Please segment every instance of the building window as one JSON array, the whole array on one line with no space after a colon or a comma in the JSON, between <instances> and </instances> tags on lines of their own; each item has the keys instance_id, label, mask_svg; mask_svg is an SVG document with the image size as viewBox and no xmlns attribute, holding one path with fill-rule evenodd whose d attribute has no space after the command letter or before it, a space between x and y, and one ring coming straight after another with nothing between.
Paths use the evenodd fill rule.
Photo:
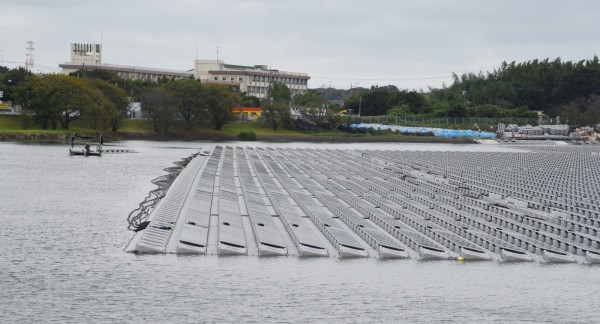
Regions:
<instances>
[{"instance_id":1,"label":"building window","mask_svg":"<svg viewBox=\"0 0 600 324\"><path fill-rule=\"evenodd\" d=\"M216 81L218 81L218 77L215 76L214 79Z\"/></svg>"},{"instance_id":2,"label":"building window","mask_svg":"<svg viewBox=\"0 0 600 324\"><path fill-rule=\"evenodd\" d=\"M239 81L240 83L243 82L243 78L239 78Z\"/></svg>"}]
</instances>

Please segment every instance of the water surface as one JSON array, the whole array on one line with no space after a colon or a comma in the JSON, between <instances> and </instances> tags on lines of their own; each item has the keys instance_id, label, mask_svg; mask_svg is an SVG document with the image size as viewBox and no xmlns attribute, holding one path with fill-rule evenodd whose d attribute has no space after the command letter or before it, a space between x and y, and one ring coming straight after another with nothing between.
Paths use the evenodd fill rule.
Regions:
<instances>
[{"instance_id":1,"label":"water surface","mask_svg":"<svg viewBox=\"0 0 600 324\"><path fill-rule=\"evenodd\" d=\"M492 262L475 262L357 259L277 257L273 258L159 255L136 255L122 252L123 247L133 235L127 228L126 217L154 186L149 181L164 173L162 169L210 144L201 142L158 142L130 141L111 145L136 150L136 154L107 154L101 157L70 157L66 145L28 145L13 143L0 143L0 256L0 306L1 322L146 322L153 323L220 322L285 322L304 323L327 322L458 322L598 322L597 304L600 297L600 267L579 264L553 265L534 263L503 264ZM475 145L371 143L353 144L320 144L310 143L280 144L252 143L258 146L321 147L388 149L481 151L486 150L512 150L504 147Z\"/></svg>"}]
</instances>

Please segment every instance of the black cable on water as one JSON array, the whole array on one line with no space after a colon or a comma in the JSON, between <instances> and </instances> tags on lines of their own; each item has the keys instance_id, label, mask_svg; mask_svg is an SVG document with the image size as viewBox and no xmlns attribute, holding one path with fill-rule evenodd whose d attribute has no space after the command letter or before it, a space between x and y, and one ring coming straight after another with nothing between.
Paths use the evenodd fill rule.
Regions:
<instances>
[{"instance_id":1,"label":"black cable on water","mask_svg":"<svg viewBox=\"0 0 600 324\"><path fill-rule=\"evenodd\" d=\"M164 169L168 174L160 176L151 181L157 188L150 191L143 201L139 204L137 208L130 212L127 218L128 224L128 230L137 231L143 230L148 224L147 219L152 211L165 195L168 189L183 169L197 154L194 154L179 161L174 162L178 167L169 167Z\"/></svg>"}]
</instances>

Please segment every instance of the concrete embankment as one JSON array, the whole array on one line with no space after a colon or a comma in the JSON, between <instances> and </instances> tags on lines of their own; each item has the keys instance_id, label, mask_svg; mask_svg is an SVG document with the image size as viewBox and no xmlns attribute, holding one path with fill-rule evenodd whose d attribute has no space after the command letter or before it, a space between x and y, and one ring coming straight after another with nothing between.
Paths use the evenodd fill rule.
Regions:
<instances>
[{"instance_id":1,"label":"concrete embankment","mask_svg":"<svg viewBox=\"0 0 600 324\"><path fill-rule=\"evenodd\" d=\"M59 133L61 134L53 133L0 133L0 141L66 141L70 135Z\"/></svg>"}]
</instances>

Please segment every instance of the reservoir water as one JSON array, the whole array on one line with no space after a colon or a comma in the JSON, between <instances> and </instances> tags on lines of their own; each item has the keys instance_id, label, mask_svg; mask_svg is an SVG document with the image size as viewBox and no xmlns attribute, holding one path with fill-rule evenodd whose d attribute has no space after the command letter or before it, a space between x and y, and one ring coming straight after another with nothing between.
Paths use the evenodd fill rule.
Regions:
<instances>
[{"instance_id":1,"label":"reservoir water","mask_svg":"<svg viewBox=\"0 0 600 324\"><path fill-rule=\"evenodd\" d=\"M597 304L600 297L600 268L592 265L437 261L237 256L138 255L122 252L133 233L127 230L127 216L155 186L149 181L165 173L162 169L210 144L201 142L155 142L134 141L111 144L116 148L128 148L139 152L130 154L107 154L101 157L68 157L67 145L0 143L0 323L52 322L69 323L94 322L194 323L205 322L285 322L304 323L327 322L426 322L599 322ZM264 144L260 145L356 148L426 150L512 150L501 146L420 144Z\"/></svg>"}]
</instances>

